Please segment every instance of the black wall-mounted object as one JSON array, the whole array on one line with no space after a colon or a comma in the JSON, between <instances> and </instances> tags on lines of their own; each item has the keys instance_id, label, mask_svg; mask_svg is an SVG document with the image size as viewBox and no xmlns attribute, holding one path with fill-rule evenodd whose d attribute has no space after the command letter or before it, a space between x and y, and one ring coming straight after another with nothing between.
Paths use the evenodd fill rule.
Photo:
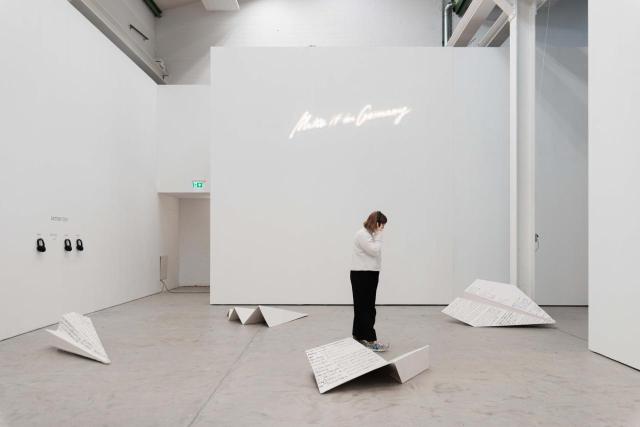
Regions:
<instances>
[{"instance_id":1,"label":"black wall-mounted object","mask_svg":"<svg viewBox=\"0 0 640 427\"><path fill-rule=\"evenodd\" d=\"M36 242L37 245L36 248L38 252L45 252L46 250L44 239L40 238L38 238Z\"/></svg>"},{"instance_id":2,"label":"black wall-mounted object","mask_svg":"<svg viewBox=\"0 0 640 427\"><path fill-rule=\"evenodd\" d=\"M154 0L142 0L150 10L154 16L158 18L162 16L162 11L158 5L156 4Z\"/></svg>"},{"instance_id":3,"label":"black wall-mounted object","mask_svg":"<svg viewBox=\"0 0 640 427\"><path fill-rule=\"evenodd\" d=\"M464 15L472 1L473 0L454 0L453 3L453 9L456 14L460 17Z\"/></svg>"},{"instance_id":4,"label":"black wall-mounted object","mask_svg":"<svg viewBox=\"0 0 640 427\"><path fill-rule=\"evenodd\" d=\"M148 41L149 39L148 37L137 28L134 25L130 24L129 27L130 30L133 30L143 38L143 41Z\"/></svg>"},{"instance_id":5,"label":"black wall-mounted object","mask_svg":"<svg viewBox=\"0 0 640 427\"><path fill-rule=\"evenodd\" d=\"M72 248L71 240L69 239L64 239L64 248L66 252L72 251L73 247Z\"/></svg>"},{"instance_id":6,"label":"black wall-mounted object","mask_svg":"<svg viewBox=\"0 0 640 427\"><path fill-rule=\"evenodd\" d=\"M81 239L77 239L76 242L76 248L78 251L82 251L84 250L83 241Z\"/></svg>"}]
</instances>

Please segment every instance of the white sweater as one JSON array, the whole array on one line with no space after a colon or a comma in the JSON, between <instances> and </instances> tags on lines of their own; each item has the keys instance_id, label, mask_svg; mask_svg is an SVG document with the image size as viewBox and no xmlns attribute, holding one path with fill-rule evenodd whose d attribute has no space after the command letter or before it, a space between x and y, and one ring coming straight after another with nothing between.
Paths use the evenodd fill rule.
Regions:
<instances>
[{"instance_id":1,"label":"white sweater","mask_svg":"<svg viewBox=\"0 0 640 427\"><path fill-rule=\"evenodd\" d=\"M381 233L377 233L373 235L366 229L364 227L356 233L354 242L351 267L351 271L380 271L381 267L381 260L382 238Z\"/></svg>"}]
</instances>

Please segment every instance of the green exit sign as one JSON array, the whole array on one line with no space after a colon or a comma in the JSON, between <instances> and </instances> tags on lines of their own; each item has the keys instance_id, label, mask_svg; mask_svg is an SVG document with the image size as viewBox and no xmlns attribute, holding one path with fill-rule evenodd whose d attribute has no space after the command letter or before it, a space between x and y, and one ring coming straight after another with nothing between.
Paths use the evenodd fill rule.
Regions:
<instances>
[{"instance_id":1,"label":"green exit sign","mask_svg":"<svg viewBox=\"0 0 640 427\"><path fill-rule=\"evenodd\" d=\"M204 190L206 182L207 181L201 180L193 180L192 183L192 189L197 190Z\"/></svg>"}]
</instances>

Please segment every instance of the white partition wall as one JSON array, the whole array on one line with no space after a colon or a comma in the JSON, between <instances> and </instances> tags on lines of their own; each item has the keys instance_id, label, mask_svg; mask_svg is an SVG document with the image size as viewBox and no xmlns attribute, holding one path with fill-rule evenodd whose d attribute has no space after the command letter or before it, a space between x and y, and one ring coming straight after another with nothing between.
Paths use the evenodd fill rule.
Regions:
<instances>
[{"instance_id":1,"label":"white partition wall","mask_svg":"<svg viewBox=\"0 0 640 427\"><path fill-rule=\"evenodd\" d=\"M210 281L210 199L190 198L180 198L179 203L179 285L184 286L208 286Z\"/></svg>"},{"instance_id":2,"label":"white partition wall","mask_svg":"<svg viewBox=\"0 0 640 427\"><path fill-rule=\"evenodd\" d=\"M535 255L535 299L538 304L563 305L587 305L587 293L588 247L587 202L588 84L587 12L588 2L584 0L547 1L538 11L536 22L536 51L535 170L535 227L540 239Z\"/></svg>"},{"instance_id":3,"label":"white partition wall","mask_svg":"<svg viewBox=\"0 0 640 427\"><path fill-rule=\"evenodd\" d=\"M212 140L211 161L212 303L350 303L351 295L348 275L354 234L370 211L380 209L390 217L385 236L382 277L378 303L412 304L447 303L476 277L506 282L508 272L508 67L504 49L378 48L212 48Z\"/></svg>"},{"instance_id":4,"label":"white partition wall","mask_svg":"<svg viewBox=\"0 0 640 427\"><path fill-rule=\"evenodd\" d=\"M589 2L589 11L589 206L589 348L606 356L640 369L640 323L638 319L638 302L640 298L639 270L640 260L640 169L638 165L640 158L640 121L637 116L640 109L640 57L637 44L640 34L636 20L640 13L640 4L634 0L622 0L612 10L606 2Z\"/></svg>"},{"instance_id":5,"label":"white partition wall","mask_svg":"<svg viewBox=\"0 0 640 427\"><path fill-rule=\"evenodd\" d=\"M536 253L536 274L535 299L539 304L562 305L587 305L587 234L587 141L588 137L587 114L587 48L571 47L550 47L538 52L537 60L539 65L536 97L536 231L540 236L539 247Z\"/></svg>"},{"instance_id":6,"label":"white partition wall","mask_svg":"<svg viewBox=\"0 0 640 427\"><path fill-rule=\"evenodd\" d=\"M0 247L0 340L5 338L56 322L62 313L73 311L85 313L151 294L159 290L158 198L155 187L156 149L154 133L156 98L156 84L66 1L37 1L7 0L0 6L0 50L2 54L2 78L0 82L0 140L3 148L0 157L0 220L5 244ZM74 241L78 237L84 239L84 251L65 252L63 245L65 237ZM39 235L46 241L47 252L36 252L36 239Z\"/></svg>"}]
</instances>

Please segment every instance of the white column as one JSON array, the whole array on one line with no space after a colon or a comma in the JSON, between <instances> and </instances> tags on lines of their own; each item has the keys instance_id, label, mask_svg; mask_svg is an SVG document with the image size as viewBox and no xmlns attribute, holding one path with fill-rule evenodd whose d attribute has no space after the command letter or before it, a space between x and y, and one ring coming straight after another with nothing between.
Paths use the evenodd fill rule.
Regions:
<instances>
[{"instance_id":1,"label":"white column","mask_svg":"<svg viewBox=\"0 0 640 427\"><path fill-rule=\"evenodd\" d=\"M535 82L535 18L537 7L537 0L516 0L510 26L510 281L518 286L531 297L535 297Z\"/></svg>"}]
</instances>

